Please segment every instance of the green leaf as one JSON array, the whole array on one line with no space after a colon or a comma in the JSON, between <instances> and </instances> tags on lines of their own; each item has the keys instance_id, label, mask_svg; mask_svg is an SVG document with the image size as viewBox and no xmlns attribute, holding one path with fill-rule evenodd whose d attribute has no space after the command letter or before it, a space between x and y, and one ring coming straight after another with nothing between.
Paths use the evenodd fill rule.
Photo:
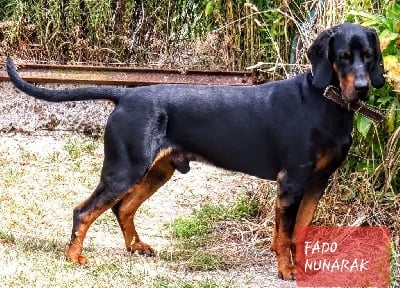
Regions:
<instances>
[{"instance_id":1,"label":"green leaf","mask_svg":"<svg viewBox=\"0 0 400 288\"><path fill-rule=\"evenodd\" d=\"M366 26L373 27L379 26L383 24L383 21L381 16L374 15L374 14L362 11L351 10L349 13L349 14L358 17L356 16L363 18L363 20L362 24Z\"/></svg>"},{"instance_id":2,"label":"green leaf","mask_svg":"<svg viewBox=\"0 0 400 288\"><path fill-rule=\"evenodd\" d=\"M387 121L388 129L389 132L393 132L395 130L396 114L396 105L395 101L391 106L387 113L386 117Z\"/></svg>"},{"instance_id":3,"label":"green leaf","mask_svg":"<svg viewBox=\"0 0 400 288\"><path fill-rule=\"evenodd\" d=\"M360 172L362 172L368 170L368 163L367 165L366 161L362 160L364 161L359 161L356 166L356 170Z\"/></svg>"},{"instance_id":4,"label":"green leaf","mask_svg":"<svg viewBox=\"0 0 400 288\"><path fill-rule=\"evenodd\" d=\"M360 115L358 115L357 118L357 130L365 139L372 125L372 121L365 117Z\"/></svg>"},{"instance_id":5,"label":"green leaf","mask_svg":"<svg viewBox=\"0 0 400 288\"><path fill-rule=\"evenodd\" d=\"M214 1L209 1L206 6L205 11L205 15L208 16L208 17L213 15L214 9Z\"/></svg>"},{"instance_id":6,"label":"green leaf","mask_svg":"<svg viewBox=\"0 0 400 288\"><path fill-rule=\"evenodd\" d=\"M390 104L393 100L393 99L394 98L389 95L385 95L387 96L382 96L378 98L376 102L382 105Z\"/></svg>"}]
</instances>

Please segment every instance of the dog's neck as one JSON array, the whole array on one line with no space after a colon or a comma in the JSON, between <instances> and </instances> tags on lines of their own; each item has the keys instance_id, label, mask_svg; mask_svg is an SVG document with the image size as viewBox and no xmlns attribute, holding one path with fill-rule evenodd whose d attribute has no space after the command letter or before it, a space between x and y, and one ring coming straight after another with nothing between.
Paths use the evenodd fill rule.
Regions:
<instances>
[{"instance_id":1,"label":"dog's neck","mask_svg":"<svg viewBox=\"0 0 400 288\"><path fill-rule=\"evenodd\" d=\"M353 112L358 113L375 122L382 122L386 117L379 111L360 100L350 103L344 100L341 94L340 88L335 85L329 85L324 89L323 95L328 99L336 103L341 106L341 107L350 111L355 111Z\"/></svg>"}]
</instances>

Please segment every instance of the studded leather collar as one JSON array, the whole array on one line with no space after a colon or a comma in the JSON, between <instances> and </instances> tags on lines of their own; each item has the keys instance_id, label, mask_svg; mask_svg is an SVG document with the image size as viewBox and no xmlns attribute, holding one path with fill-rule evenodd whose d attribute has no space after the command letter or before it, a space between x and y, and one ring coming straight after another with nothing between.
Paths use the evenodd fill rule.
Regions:
<instances>
[{"instance_id":1,"label":"studded leather collar","mask_svg":"<svg viewBox=\"0 0 400 288\"><path fill-rule=\"evenodd\" d=\"M378 123L384 121L385 117L382 113L373 107L360 100L350 103L346 102L341 95L339 89L331 85L329 85L324 91L323 95L327 98L341 106L342 108L354 111L356 113L360 114L373 121Z\"/></svg>"}]
</instances>

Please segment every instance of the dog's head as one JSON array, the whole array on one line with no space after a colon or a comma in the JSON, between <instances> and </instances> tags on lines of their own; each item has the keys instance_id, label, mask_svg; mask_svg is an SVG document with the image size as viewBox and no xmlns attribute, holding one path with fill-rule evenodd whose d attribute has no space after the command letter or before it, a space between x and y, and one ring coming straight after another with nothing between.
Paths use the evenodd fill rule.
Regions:
<instances>
[{"instance_id":1,"label":"dog's head","mask_svg":"<svg viewBox=\"0 0 400 288\"><path fill-rule=\"evenodd\" d=\"M376 88L381 88L384 84L382 56L380 50L379 40L375 30L356 24L345 23L331 28L322 32L316 39L308 51L308 57L312 65L313 79L312 85L320 89L325 89L329 84L340 87L343 99L350 103L359 100L367 100L370 84Z\"/></svg>"}]
</instances>

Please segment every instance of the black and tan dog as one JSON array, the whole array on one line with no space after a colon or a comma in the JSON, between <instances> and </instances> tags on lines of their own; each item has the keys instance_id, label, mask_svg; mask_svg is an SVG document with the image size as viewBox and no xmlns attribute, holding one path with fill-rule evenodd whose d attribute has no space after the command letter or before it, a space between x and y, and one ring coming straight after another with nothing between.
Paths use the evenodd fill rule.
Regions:
<instances>
[{"instance_id":1,"label":"black and tan dog","mask_svg":"<svg viewBox=\"0 0 400 288\"><path fill-rule=\"evenodd\" d=\"M278 194L276 202L276 221L272 246L277 256L279 274L285 279L294 279L296 271L293 255L295 241L294 232L295 227L310 225L319 200L331 174L336 170L345 158L350 147L354 113L324 97L322 92L330 84L340 89L342 98L348 103L367 99L369 86L380 87L384 85L383 70L377 35L373 30L354 24L342 24L322 32L308 51L313 70L290 79L249 87L185 85L157 85L133 88L88 88L65 90L51 90L30 85L19 77L11 59L7 61L8 74L16 87L35 98L53 102L76 101L92 99L110 99L117 105L109 117L104 136L104 160L100 182L91 196L74 209L72 235L66 255L71 261L84 264L87 259L81 255L84 239L88 229L95 219L110 207L117 218L122 231L127 249L148 255L154 255L152 248L140 240L133 221L136 209L171 177L175 169L184 173L189 171L189 162L193 160L206 161L219 167L278 181Z\"/></svg>"}]
</instances>

